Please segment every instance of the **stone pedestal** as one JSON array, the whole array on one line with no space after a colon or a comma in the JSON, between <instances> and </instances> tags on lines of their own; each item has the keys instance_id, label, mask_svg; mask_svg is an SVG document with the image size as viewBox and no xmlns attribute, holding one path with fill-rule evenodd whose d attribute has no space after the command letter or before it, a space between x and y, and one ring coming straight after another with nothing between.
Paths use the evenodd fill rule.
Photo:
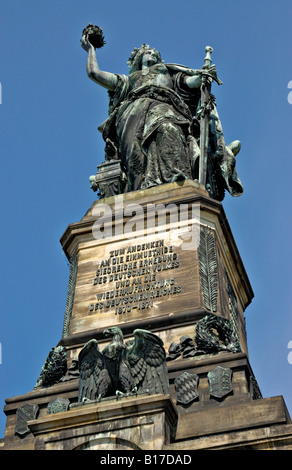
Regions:
<instances>
[{"instance_id":1,"label":"stone pedestal","mask_svg":"<svg viewBox=\"0 0 292 470\"><path fill-rule=\"evenodd\" d=\"M242 351L247 351L243 314L253 297L253 293L221 204L209 197L207 192L198 183L186 181L181 186L175 183L96 201L80 222L70 225L61 239L62 246L71 264L71 271L63 334L61 344L66 346L72 358L76 356L76 347L94 337L104 342L101 333L103 329L113 325L121 327L126 336L136 328L150 329L155 332L159 332L167 349L174 342L184 335L193 335L196 321L209 313L230 320L234 335L238 338Z\"/></svg>"},{"instance_id":2,"label":"stone pedestal","mask_svg":"<svg viewBox=\"0 0 292 470\"><path fill-rule=\"evenodd\" d=\"M106 400L100 403L80 404L67 411L54 414L49 414L32 421L28 421L28 426L36 440L35 449L44 450L160 450L170 442L170 438L176 427L177 415L173 404L169 396L161 395L149 396L145 396Z\"/></svg>"},{"instance_id":3,"label":"stone pedestal","mask_svg":"<svg viewBox=\"0 0 292 470\"><path fill-rule=\"evenodd\" d=\"M96 201L80 221L69 226L61 238L62 247L71 265L63 332L58 346L66 348L68 371L62 382L34 390L22 396L6 399L7 424L5 436L0 444L4 449L13 448L71 449L76 448L156 449L175 450L241 448L292 448L291 420L282 397L263 398L249 363L244 314L253 297L253 292L221 203L210 198L206 190L196 182L186 181L110 197ZM128 397L121 400L105 399L100 403L78 405L78 377L70 372L84 344L92 338L97 339L101 349L108 344L102 330L115 325L122 329L125 341L132 340L135 328L150 330L162 339L166 353L171 396L164 395ZM26 402L39 408L38 416L26 423L29 431L24 437L15 432L17 412ZM58 410L55 399L69 400L69 408ZM67 406L63 400L59 406Z\"/></svg>"}]
</instances>

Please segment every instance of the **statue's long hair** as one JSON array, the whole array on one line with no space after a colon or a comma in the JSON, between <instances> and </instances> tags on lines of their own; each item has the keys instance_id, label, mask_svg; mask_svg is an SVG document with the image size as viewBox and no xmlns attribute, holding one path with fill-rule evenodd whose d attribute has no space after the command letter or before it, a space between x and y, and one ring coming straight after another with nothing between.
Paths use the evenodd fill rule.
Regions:
<instances>
[{"instance_id":1,"label":"statue's long hair","mask_svg":"<svg viewBox=\"0 0 292 470\"><path fill-rule=\"evenodd\" d=\"M141 48L135 48L131 54L130 58L128 59L127 63L130 68L129 73L130 74L137 71L142 69L142 58L144 54L147 50L152 50L156 52L158 60L158 64L159 63L163 62L160 54L155 48L151 48L149 45L144 43L139 47Z\"/></svg>"}]
</instances>

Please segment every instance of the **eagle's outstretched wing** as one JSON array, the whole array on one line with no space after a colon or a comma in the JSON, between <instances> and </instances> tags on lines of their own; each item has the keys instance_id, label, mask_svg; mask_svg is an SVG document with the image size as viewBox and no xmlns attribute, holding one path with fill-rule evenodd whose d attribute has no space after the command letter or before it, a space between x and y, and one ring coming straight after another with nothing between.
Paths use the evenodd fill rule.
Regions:
<instances>
[{"instance_id":1,"label":"eagle's outstretched wing","mask_svg":"<svg viewBox=\"0 0 292 470\"><path fill-rule=\"evenodd\" d=\"M78 357L79 361L79 369L80 373L79 384L79 396L78 401L81 402L85 398L92 400L102 398L106 393L110 386L111 382L108 372L105 367L105 363L103 355L99 348L96 340L94 339L88 341L80 352Z\"/></svg>"},{"instance_id":2,"label":"eagle's outstretched wing","mask_svg":"<svg viewBox=\"0 0 292 470\"><path fill-rule=\"evenodd\" d=\"M135 339L134 344L129 348L128 359L135 385L139 391L144 391L153 394L161 393L165 394L169 394L169 386L168 373L166 365L166 356L162 340L156 335L147 330L137 329L134 331Z\"/></svg>"}]
</instances>

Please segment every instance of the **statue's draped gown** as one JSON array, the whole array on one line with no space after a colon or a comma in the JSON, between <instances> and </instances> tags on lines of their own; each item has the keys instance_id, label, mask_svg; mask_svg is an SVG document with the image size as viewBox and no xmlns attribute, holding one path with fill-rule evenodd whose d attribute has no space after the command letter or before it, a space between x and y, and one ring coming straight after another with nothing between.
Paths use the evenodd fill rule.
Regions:
<instances>
[{"instance_id":1,"label":"statue's draped gown","mask_svg":"<svg viewBox=\"0 0 292 470\"><path fill-rule=\"evenodd\" d=\"M117 146L119 157L125 166L128 178L128 191L154 186L171 182L179 178L192 178L191 167L187 136L191 134L192 116L190 110L178 92L179 83L183 83L183 74L181 73L171 76L166 66L160 63L143 70L136 71L128 76L118 75L118 86L112 97L112 112L102 129L105 139L110 138Z\"/></svg>"},{"instance_id":2,"label":"statue's draped gown","mask_svg":"<svg viewBox=\"0 0 292 470\"><path fill-rule=\"evenodd\" d=\"M127 191L142 189L175 181L179 179L194 179L194 170L199 154L199 146L193 135L193 124L200 98L200 88L190 89L185 85L185 79L189 74L181 70L182 66L167 65L160 63L145 69L133 72L129 76L117 74L118 84L114 92L109 92L110 99L109 118L99 127L105 141L111 142L117 148L117 157L122 161L127 177ZM220 121L216 108L212 111L213 123L209 140L213 139L214 153L220 148L224 150L219 169L225 181L224 186L233 196L241 195L243 190L235 166L235 160L231 151L225 145Z\"/></svg>"}]
</instances>

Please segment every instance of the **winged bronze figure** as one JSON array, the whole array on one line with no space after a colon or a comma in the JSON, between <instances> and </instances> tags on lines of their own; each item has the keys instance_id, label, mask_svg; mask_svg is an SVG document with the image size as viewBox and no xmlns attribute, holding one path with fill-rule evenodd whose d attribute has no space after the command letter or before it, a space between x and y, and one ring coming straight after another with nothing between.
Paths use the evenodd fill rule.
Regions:
<instances>
[{"instance_id":1,"label":"winged bronze figure","mask_svg":"<svg viewBox=\"0 0 292 470\"><path fill-rule=\"evenodd\" d=\"M110 343L101 351L98 344L97 340L93 339L87 342L79 354L79 366L80 376L78 402L84 402L90 400L100 400L105 397L110 396L120 396L141 393L158 394L156 393L169 394L169 389L168 374L166 364L166 354L164 349L162 340L156 335L147 330L139 329L134 330L134 339L126 344L124 341L122 330L117 327L112 327L107 329L103 332L105 336L112 338Z\"/></svg>"}]
</instances>

